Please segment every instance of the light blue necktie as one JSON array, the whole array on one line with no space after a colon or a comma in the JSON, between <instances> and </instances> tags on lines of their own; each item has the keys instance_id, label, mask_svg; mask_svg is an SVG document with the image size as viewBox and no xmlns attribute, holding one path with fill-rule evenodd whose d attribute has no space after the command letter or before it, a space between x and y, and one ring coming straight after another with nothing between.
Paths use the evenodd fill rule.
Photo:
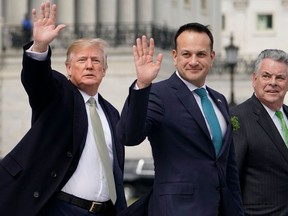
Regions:
<instances>
[{"instance_id":1,"label":"light blue necktie","mask_svg":"<svg viewBox=\"0 0 288 216\"><path fill-rule=\"evenodd\" d=\"M219 154L222 144L222 134L220 125L214 109L211 102L208 97L205 89L203 88L199 88L195 90L195 93L200 96L201 100L201 103L203 111L210 128L212 135L212 142L213 142L216 154L217 155Z\"/></svg>"}]
</instances>

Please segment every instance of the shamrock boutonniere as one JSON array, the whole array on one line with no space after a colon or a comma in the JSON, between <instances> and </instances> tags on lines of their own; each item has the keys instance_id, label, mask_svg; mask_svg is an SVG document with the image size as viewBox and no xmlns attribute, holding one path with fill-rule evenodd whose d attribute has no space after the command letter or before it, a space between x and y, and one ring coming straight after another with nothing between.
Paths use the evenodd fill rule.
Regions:
<instances>
[{"instance_id":1,"label":"shamrock boutonniere","mask_svg":"<svg viewBox=\"0 0 288 216\"><path fill-rule=\"evenodd\" d=\"M238 131L236 130L240 129L240 124L238 120L238 117L234 116L231 116L231 122L233 130L234 131Z\"/></svg>"}]
</instances>

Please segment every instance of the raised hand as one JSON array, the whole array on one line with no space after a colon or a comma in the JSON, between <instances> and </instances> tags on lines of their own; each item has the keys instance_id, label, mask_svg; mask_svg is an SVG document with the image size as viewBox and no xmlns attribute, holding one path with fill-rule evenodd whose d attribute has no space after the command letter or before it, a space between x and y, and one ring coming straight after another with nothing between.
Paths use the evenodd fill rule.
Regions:
<instances>
[{"instance_id":1,"label":"raised hand","mask_svg":"<svg viewBox=\"0 0 288 216\"><path fill-rule=\"evenodd\" d=\"M150 85L152 81L156 78L159 72L163 56L161 53L157 55L156 61L154 62L153 63L154 48L155 50L154 41L152 37L149 41L149 47L147 47L147 39L145 35L144 36L143 34L142 39L138 38L136 40L136 45L133 46L133 51L135 67L136 67L137 79L137 86L140 88L144 88Z\"/></svg>"},{"instance_id":2,"label":"raised hand","mask_svg":"<svg viewBox=\"0 0 288 216\"><path fill-rule=\"evenodd\" d=\"M34 42L33 51L39 52L43 52L47 50L48 49L48 45L57 37L59 33L65 26L66 25L62 24L55 26L56 16L56 6L54 3L50 9L50 3L48 0L46 3L42 3L40 7L40 13L39 17L37 16L36 9L32 9L33 23L33 38Z\"/></svg>"}]
</instances>

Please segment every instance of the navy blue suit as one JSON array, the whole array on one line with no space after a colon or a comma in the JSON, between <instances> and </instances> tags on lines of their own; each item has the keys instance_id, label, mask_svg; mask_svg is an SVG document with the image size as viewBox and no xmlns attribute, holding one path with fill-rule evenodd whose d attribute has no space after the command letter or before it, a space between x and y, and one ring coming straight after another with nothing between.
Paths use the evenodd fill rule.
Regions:
<instances>
[{"instance_id":1,"label":"navy blue suit","mask_svg":"<svg viewBox=\"0 0 288 216\"><path fill-rule=\"evenodd\" d=\"M145 196L125 211L122 215L179 216L185 216L189 215L198 216L234 216L243 215L239 182L232 136L232 131L227 102L223 95L209 88L207 90L223 115L228 126L224 137L221 150L217 158L212 141L202 113L192 93L174 72L169 79L156 83L145 89L134 90L132 85L119 122L117 126L117 132L122 143L128 146L136 145L140 143L148 136L152 149L155 166L155 179L153 189L150 195Z\"/></svg>"},{"instance_id":2,"label":"navy blue suit","mask_svg":"<svg viewBox=\"0 0 288 216\"><path fill-rule=\"evenodd\" d=\"M23 57L23 67L21 78L24 87L29 97L30 105L32 109L32 123L31 128L13 150L4 157L0 164L0 215L7 215L19 216L26 215L33 216L38 214L45 206L50 199L64 186L75 170L84 147L88 128L88 122L87 115L83 98L78 89L62 74L51 69L51 60L50 62L51 50L46 61L37 61L27 57L25 51ZM113 166L116 185L117 197L116 208L118 213L126 207L123 184L124 148L115 138L116 128L116 124L119 119L119 113L109 102L99 95L99 101L107 117L112 134L114 163ZM23 48L26 50L31 44Z\"/></svg>"}]
</instances>

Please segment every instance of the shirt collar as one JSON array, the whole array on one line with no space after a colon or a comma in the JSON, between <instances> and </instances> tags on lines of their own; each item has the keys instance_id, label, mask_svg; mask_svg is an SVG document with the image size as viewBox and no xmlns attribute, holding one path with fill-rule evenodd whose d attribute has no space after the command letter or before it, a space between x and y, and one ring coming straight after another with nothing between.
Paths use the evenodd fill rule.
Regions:
<instances>
[{"instance_id":1,"label":"shirt collar","mask_svg":"<svg viewBox=\"0 0 288 216\"><path fill-rule=\"evenodd\" d=\"M79 91L81 94L84 100L84 103L87 103L90 98L90 97L94 97L94 98L98 107L99 104L98 99L99 97L97 92L96 95L92 96L89 95L83 91L79 89Z\"/></svg>"},{"instance_id":2,"label":"shirt collar","mask_svg":"<svg viewBox=\"0 0 288 216\"><path fill-rule=\"evenodd\" d=\"M276 112L269 108L265 105L262 103L261 103L266 110L272 119L274 117ZM277 111L282 111L280 112L285 113L283 111L283 107L281 107L280 110Z\"/></svg>"},{"instance_id":3,"label":"shirt collar","mask_svg":"<svg viewBox=\"0 0 288 216\"><path fill-rule=\"evenodd\" d=\"M199 87L198 87L191 83L183 79L180 75L178 71L176 71L176 75L181 79L191 92L192 92L197 89L199 88ZM200 88L205 88L203 89L208 90L206 88L206 84L205 84L201 87Z\"/></svg>"}]
</instances>

